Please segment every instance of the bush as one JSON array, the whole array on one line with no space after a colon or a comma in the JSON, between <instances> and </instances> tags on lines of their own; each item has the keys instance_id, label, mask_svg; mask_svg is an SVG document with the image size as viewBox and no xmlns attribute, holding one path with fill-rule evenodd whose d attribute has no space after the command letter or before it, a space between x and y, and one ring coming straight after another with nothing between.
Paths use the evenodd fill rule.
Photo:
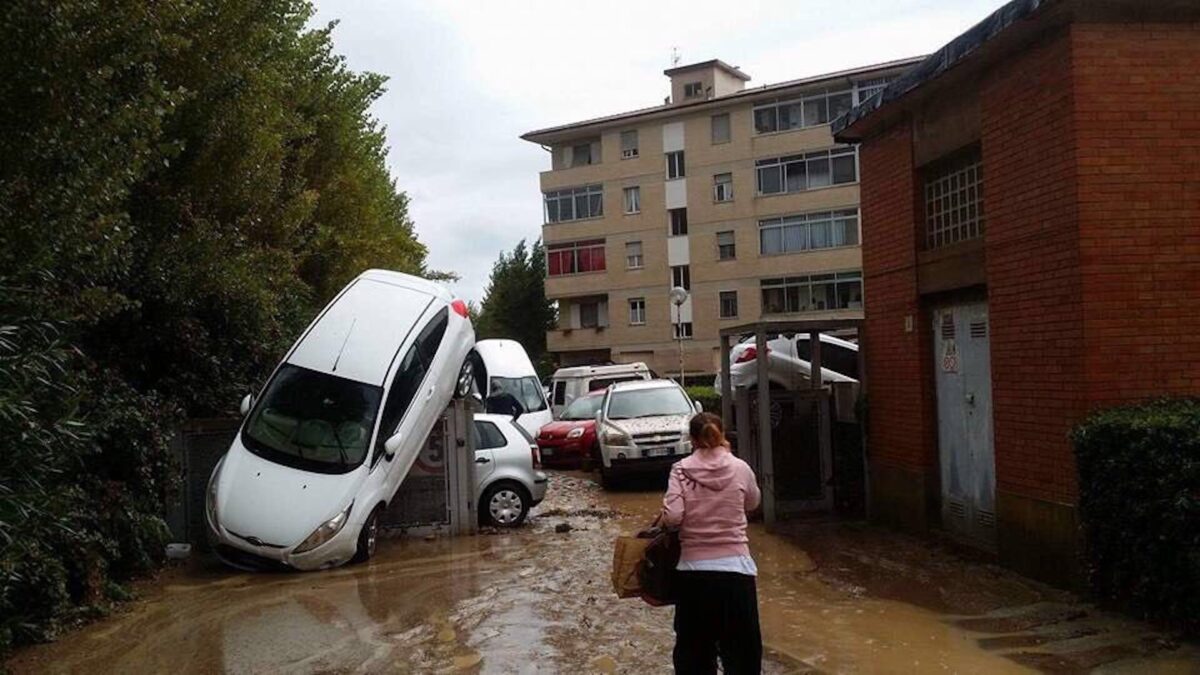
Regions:
<instances>
[{"instance_id":1,"label":"bush","mask_svg":"<svg viewBox=\"0 0 1200 675\"><path fill-rule=\"evenodd\" d=\"M702 404L704 411L719 415L721 414L721 395L711 386L690 386L686 388L688 394L693 400ZM730 420L725 422L729 424Z\"/></svg>"},{"instance_id":2,"label":"bush","mask_svg":"<svg viewBox=\"0 0 1200 675\"><path fill-rule=\"evenodd\" d=\"M1098 412L1075 429L1072 435L1080 478L1080 511L1086 542L1087 565L1092 589L1102 599L1147 618L1166 620L1195 635L1200 628L1200 520L1200 399L1162 401Z\"/></svg>"}]
</instances>

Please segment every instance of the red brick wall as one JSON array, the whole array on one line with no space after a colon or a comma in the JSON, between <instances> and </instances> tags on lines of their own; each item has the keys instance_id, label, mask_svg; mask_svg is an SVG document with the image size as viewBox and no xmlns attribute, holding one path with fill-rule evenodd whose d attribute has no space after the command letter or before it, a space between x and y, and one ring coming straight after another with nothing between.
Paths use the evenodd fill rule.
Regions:
<instances>
[{"instance_id":1,"label":"red brick wall","mask_svg":"<svg viewBox=\"0 0 1200 675\"><path fill-rule=\"evenodd\" d=\"M1050 501L1075 503L1077 494L1076 473L1067 434L1084 410L1082 291L1080 279L1071 85L1071 41L1064 30L1012 55L985 75L981 84L981 125L986 219L986 242L997 490Z\"/></svg>"},{"instance_id":2,"label":"red brick wall","mask_svg":"<svg viewBox=\"0 0 1200 675\"><path fill-rule=\"evenodd\" d=\"M1076 101L1075 122L1079 161L1078 189L1087 353L1085 359L1089 404L1098 406L1171 394L1200 394L1200 26L1136 24L1114 25L1078 24L1072 30Z\"/></svg>"},{"instance_id":3,"label":"red brick wall","mask_svg":"<svg viewBox=\"0 0 1200 675\"><path fill-rule=\"evenodd\" d=\"M864 344L868 382L869 422L869 450L872 462L912 470L925 471L936 464L936 449L932 426L931 367L926 356L930 349L926 322L921 316L917 289L913 155L911 125L904 122L861 146L861 175L865 314ZM912 316L913 332L905 332L905 319Z\"/></svg>"}]
</instances>

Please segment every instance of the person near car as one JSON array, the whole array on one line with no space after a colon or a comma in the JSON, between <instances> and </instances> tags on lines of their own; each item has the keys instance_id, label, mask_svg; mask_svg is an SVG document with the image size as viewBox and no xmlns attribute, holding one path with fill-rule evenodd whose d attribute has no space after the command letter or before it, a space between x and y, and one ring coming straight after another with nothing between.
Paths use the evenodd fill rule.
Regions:
<instances>
[{"instance_id":1,"label":"person near car","mask_svg":"<svg viewBox=\"0 0 1200 675\"><path fill-rule=\"evenodd\" d=\"M756 586L757 568L748 548L747 513L757 508L762 497L753 471L746 462L733 455L725 438L721 418L709 413L699 413L690 420L689 429L694 453L673 465L663 503L662 520L668 526L679 525L681 552L676 578L676 595L674 665L676 673L716 673L718 657L727 675L761 672L762 649Z\"/></svg>"}]
</instances>

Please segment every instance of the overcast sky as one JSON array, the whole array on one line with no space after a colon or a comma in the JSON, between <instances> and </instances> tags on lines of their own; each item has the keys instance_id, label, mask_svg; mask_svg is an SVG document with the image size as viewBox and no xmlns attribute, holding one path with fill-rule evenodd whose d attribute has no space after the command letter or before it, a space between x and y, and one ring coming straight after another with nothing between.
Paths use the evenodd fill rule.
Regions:
<instances>
[{"instance_id":1,"label":"overcast sky","mask_svg":"<svg viewBox=\"0 0 1200 675\"><path fill-rule=\"evenodd\" d=\"M684 64L718 57L743 69L755 86L931 52L992 12L1003 0L736 0L606 1L534 0L317 0L317 22L339 21L333 40L354 70L368 70L388 76L388 91L372 111L387 126L390 170L411 199L410 211L420 239L430 248L430 267L457 272L463 278L454 288L461 297L479 301L498 252L540 235L542 215L537 173L550 167L544 150L518 138L525 131L658 104L670 91L663 69L669 67L672 48L677 48Z\"/></svg>"}]
</instances>

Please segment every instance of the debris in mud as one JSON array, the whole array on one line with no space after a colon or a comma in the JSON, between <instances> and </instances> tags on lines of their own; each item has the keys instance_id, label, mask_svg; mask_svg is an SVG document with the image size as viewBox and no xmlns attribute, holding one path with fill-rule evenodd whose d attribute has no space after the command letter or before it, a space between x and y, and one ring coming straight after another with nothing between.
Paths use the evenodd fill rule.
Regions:
<instances>
[{"instance_id":1,"label":"debris in mud","mask_svg":"<svg viewBox=\"0 0 1200 675\"><path fill-rule=\"evenodd\" d=\"M554 517L573 517L596 518L602 520L616 518L620 515L616 510L610 509L599 509L592 507L587 508L568 510L560 508L555 508L541 513L540 516L549 518Z\"/></svg>"},{"instance_id":2,"label":"debris in mud","mask_svg":"<svg viewBox=\"0 0 1200 675\"><path fill-rule=\"evenodd\" d=\"M573 529L570 523L566 522L562 522L555 526L555 533L568 533Z\"/></svg>"}]
</instances>

